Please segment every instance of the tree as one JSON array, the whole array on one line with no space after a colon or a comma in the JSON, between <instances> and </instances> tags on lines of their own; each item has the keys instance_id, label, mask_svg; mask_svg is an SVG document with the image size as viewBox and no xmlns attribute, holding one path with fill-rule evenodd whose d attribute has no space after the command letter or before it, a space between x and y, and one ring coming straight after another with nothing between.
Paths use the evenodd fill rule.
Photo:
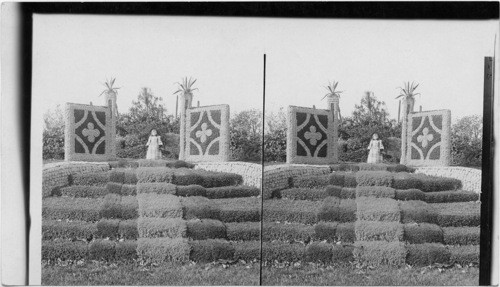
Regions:
<instances>
[{"instance_id":1,"label":"tree","mask_svg":"<svg viewBox=\"0 0 500 287\"><path fill-rule=\"evenodd\" d=\"M262 112L253 109L251 110L246 110L238 113L230 120L230 136L231 140L230 147L233 160L250 161L260 161L261 157L262 127Z\"/></svg>"},{"instance_id":2,"label":"tree","mask_svg":"<svg viewBox=\"0 0 500 287\"><path fill-rule=\"evenodd\" d=\"M388 113L385 106L385 102L377 100L372 91L367 91L361 101L360 105L355 105L355 110L354 110L352 119L355 124L368 124L374 122L382 123L386 123L389 121L388 117Z\"/></svg>"},{"instance_id":3,"label":"tree","mask_svg":"<svg viewBox=\"0 0 500 287\"><path fill-rule=\"evenodd\" d=\"M55 109L46 111L43 116L44 125L43 136L43 142L42 151L43 159L64 159L64 128L65 124L64 121L63 112L58 104Z\"/></svg>"},{"instance_id":4,"label":"tree","mask_svg":"<svg viewBox=\"0 0 500 287\"><path fill-rule=\"evenodd\" d=\"M451 139L452 145L452 162L454 165L478 167L482 166L482 133L483 135L482 126L482 117L478 115L472 115L460 118L452 127Z\"/></svg>"}]
</instances>

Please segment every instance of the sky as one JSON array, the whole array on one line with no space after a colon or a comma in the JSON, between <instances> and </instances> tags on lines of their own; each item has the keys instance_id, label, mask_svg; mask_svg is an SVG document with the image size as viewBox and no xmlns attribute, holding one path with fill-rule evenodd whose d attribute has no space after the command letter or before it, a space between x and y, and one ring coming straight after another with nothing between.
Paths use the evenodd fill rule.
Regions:
<instances>
[{"instance_id":1,"label":"sky","mask_svg":"<svg viewBox=\"0 0 500 287\"><path fill-rule=\"evenodd\" d=\"M422 106L423 110L451 109L453 120L466 115L482 114L484 57L493 55L495 34L498 34L498 21L359 20L191 17L141 16L48 15L34 15L33 67L33 95L36 100L35 109L47 110L66 102L104 104L104 98L98 96L104 88L102 84L107 78L115 77L119 89L118 106L119 112L126 112L143 87L150 87L154 95L162 98L168 113L175 113L175 83L187 75L197 79L193 105L200 101L200 105L229 104L232 113L250 109L263 110L263 54L267 54L265 110L274 112L289 105L326 108L326 101L322 99L329 81L339 81L339 89L343 91L340 102L342 116L350 115L367 90L372 91L378 99L386 102L390 116L397 119L398 101L394 98L399 94L397 88L407 81L414 81L420 84L417 90L416 107Z\"/></svg>"}]
</instances>

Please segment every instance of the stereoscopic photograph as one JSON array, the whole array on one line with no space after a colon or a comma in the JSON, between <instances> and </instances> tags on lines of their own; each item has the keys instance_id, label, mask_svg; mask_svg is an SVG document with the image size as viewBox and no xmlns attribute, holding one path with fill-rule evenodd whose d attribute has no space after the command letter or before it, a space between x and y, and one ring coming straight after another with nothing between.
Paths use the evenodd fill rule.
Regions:
<instances>
[{"instance_id":1,"label":"stereoscopic photograph","mask_svg":"<svg viewBox=\"0 0 500 287\"><path fill-rule=\"evenodd\" d=\"M485 174L492 177L489 145L482 145L491 135L492 114L485 102L493 100L499 23L497 19L401 19L314 17L216 17L184 15L132 14L130 5L126 13L32 13L31 145L32 173L30 193L29 282L36 285L115 285L212 286L251 285L327 286L480 285L491 278L489 261L485 261L484 236L491 233L491 186L482 182Z\"/></svg>"}]
</instances>

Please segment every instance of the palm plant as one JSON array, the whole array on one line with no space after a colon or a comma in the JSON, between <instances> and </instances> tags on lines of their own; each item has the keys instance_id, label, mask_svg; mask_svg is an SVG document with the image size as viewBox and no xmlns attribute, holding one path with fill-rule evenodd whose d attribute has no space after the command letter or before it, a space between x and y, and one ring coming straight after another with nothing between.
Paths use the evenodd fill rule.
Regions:
<instances>
[{"instance_id":1,"label":"palm plant","mask_svg":"<svg viewBox=\"0 0 500 287\"><path fill-rule=\"evenodd\" d=\"M181 82L177 82L176 84L178 85L178 90L175 92L173 93L176 94L180 93L183 95L191 95L192 97L192 93L196 90L198 90L197 88L193 88L193 86L196 81L196 79L193 80L190 76L189 81L187 77L184 77Z\"/></svg>"},{"instance_id":2,"label":"palm plant","mask_svg":"<svg viewBox=\"0 0 500 287\"><path fill-rule=\"evenodd\" d=\"M331 83L329 83L329 85L324 87L328 90L328 93L323 96L322 101L325 97L330 96L339 96L340 98L340 94L344 92L342 91L337 91L336 89L338 85L339 82L334 81Z\"/></svg>"},{"instance_id":3,"label":"palm plant","mask_svg":"<svg viewBox=\"0 0 500 287\"><path fill-rule=\"evenodd\" d=\"M413 98L417 95L420 95L420 93L415 93L416 88L420 85L417 82L416 86L414 82L411 83L411 85L409 81L405 83L404 82L404 87L399 87L400 91L400 95L395 98L397 99L403 97L406 99L415 99Z\"/></svg>"},{"instance_id":4,"label":"palm plant","mask_svg":"<svg viewBox=\"0 0 500 287\"><path fill-rule=\"evenodd\" d=\"M103 85L107 88L103 90L99 96L100 96L103 94L117 94L117 90L121 88L117 87L115 87L113 86L115 82L115 78L111 78L111 80L108 80L108 78L104 84Z\"/></svg>"}]
</instances>

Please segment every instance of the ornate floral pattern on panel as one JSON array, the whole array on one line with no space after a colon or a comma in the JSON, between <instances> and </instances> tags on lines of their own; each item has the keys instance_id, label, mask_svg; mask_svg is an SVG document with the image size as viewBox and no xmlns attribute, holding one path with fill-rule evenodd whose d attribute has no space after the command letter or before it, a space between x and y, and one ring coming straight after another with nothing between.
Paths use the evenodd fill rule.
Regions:
<instances>
[{"instance_id":1,"label":"ornate floral pattern on panel","mask_svg":"<svg viewBox=\"0 0 500 287\"><path fill-rule=\"evenodd\" d=\"M192 161L228 161L229 157L229 105L220 105L218 106L212 106L192 108L187 111L187 119L186 124L187 128L186 139L186 159Z\"/></svg>"},{"instance_id":2,"label":"ornate floral pattern on panel","mask_svg":"<svg viewBox=\"0 0 500 287\"><path fill-rule=\"evenodd\" d=\"M336 139L332 113L328 110L306 108L302 107L289 106L288 113L287 144L287 163L332 163L336 161L336 149L335 145Z\"/></svg>"},{"instance_id":3,"label":"ornate floral pattern on panel","mask_svg":"<svg viewBox=\"0 0 500 287\"><path fill-rule=\"evenodd\" d=\"M420 112L414 113L409 116L408 127L409 133L408 137L409 141L407 154L408 164L421 166L430 165L449 165L450 155L450 120L451 112L448 110L439 110L441 111Z\"/></svg>"}]
</instances>

